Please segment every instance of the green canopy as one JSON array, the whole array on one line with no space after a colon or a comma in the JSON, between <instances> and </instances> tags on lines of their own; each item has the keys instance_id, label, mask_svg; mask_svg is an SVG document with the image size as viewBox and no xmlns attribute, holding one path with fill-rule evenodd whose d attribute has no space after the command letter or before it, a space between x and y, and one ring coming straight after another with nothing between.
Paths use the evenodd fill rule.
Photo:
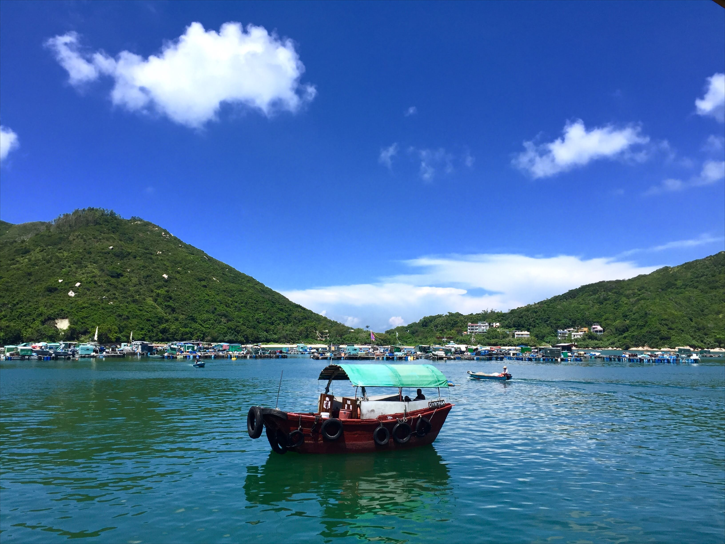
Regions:
<instances>
[{"instance_id":1,"label":"green canopy","mask_svg":"<svg viewBox=\"0 0 725 544\"><path fill-rule=\"evenodd\" d=\"M448 387L448 380L438 369L431 365L398 365L376 364L342 364L338 365L330 365L323 369L318 380L342 380L349 379L353 386L378 387L396 387L427 388Z\"/></svg>"}]
</instances>

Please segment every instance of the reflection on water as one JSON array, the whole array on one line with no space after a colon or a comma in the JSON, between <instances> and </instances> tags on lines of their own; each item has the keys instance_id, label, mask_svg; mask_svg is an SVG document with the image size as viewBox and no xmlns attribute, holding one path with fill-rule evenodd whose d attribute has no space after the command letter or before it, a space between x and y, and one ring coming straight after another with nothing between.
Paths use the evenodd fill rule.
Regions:
<instances>
[{"instance_id":1,"label":"reflection on water","mask_svg":"<svg viewBox=\"0 0 725 544\"><path fill-rule=\"evenodd\" d=\"M304 358L274 361L210 361L204 370L174 361L112 361L4 362L0 366L0 542L43 542L82 538L96 542L339 541L429 542L458 541L722 542L725 531L725 366L667 366L515 364L511 382L475 382L467 379L466 370L490 372L500 369L498 364L455 362L439 366L456 385L446 395L455 405L433 447L365 455L272 455L266 440L249 440L244 419L250 404L275 405L281 369L285 369L279 406L284 409L310 410L318 396L319 362Z\"/></svg>"},{"instance_id":2,"label":"reflection on water","mask_svg":"<svg viewBox=\"0 0 725 544\"><path fill-rule=\"evenodd\" d=\"M450 498L449 473L440 456L431 445L417 449L378 454L315 456L270 454L263 466L248 466L244 487L246 499L250 504L277 506L311 497L321 507L324 529L320 534L325 537L359 535L364 534L373 517L388 516L424 523L434 521L440 517Z\"/></svg>"}]
</instances>

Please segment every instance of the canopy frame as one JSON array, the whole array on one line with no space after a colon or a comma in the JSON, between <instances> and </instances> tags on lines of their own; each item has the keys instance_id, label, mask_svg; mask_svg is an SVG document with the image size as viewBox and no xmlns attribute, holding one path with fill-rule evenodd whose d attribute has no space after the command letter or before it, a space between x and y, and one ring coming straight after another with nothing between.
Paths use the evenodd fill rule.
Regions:
<instances>
[{"instance_id":1,"label":"canopy frame","mask_svg":"<svg viewBox=\"0 0 725 544\"><path fill-rule=\"evenodd\" d=\"M349 380L354 387L394 387L399 389L404 387L417 388L435 388L448 387L448 381L440 370L431 365L398 365L376 364L351 364L344 363L329 365L322 370L318 379L328 381L324 392L328 393L332 380Z\"/></svg>"}]
</instances>

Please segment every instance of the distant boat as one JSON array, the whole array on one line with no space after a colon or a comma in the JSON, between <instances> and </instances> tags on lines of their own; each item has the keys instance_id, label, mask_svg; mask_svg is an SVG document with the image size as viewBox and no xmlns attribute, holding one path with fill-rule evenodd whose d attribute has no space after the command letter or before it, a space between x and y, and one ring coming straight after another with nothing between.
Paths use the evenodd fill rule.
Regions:
<instances>
[{"instance_id":1,"label":"distant boat","mask_svg":"<svg viewBox=\"0 0 725 544\"><path fill-rule=\"evenodd\" d=\"M89 358L94 357L98 355L98 351L97 347L92 344L83 344L78 347L78 353L79 357L84 358Z\"/></svg>"},{"instance_id":2,"label":"distant boat","mask_svg":"<svg viewBox=\"0 0 725 544\"><path fill-rule=\"evenodd\" d=\"M204 368L206 363L204 362L206 361L197 361L192 365L196 368Z\"/></svg>"},{"instance_id":3,"label":"distant boat","mask_svg":"<svg viewBox=\"0 0 725 544\"><path fill-rule=\"evenodd\" d=\"M490 373L474 372L468 371L469 376L471 379L482 380L495 380L504 381L512 379L512 375L509 373Z\"/></svg>"}]
</instances>

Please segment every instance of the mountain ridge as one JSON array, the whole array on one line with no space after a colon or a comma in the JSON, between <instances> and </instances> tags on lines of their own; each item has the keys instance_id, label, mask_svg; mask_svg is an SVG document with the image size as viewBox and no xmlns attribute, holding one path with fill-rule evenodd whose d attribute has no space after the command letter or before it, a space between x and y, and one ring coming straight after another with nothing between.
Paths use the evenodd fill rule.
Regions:
<instances>
[{"instance_id":1,"label":"mountain ridge","mask_svg":"<svg viewBox=\"0 0 725 544\"><path fill-rule=\"evenodd\" d=\"M99 341L110 342L126 340L134 331L134 337L152 340L195 339L208 341L277 342L313 341L325 334L340 341L351 336L350 328L306 309L247 275L180 240L161 227L137 217L124 219L111 211L89 208L62 215L53 221L18 224L0 223L0 299L0 344L41 339L85 339L99 326ZM63 332L55 326L58 319L70 319L70 327ZM355 338L365 333L358 330Z\"/></svg>"},{"instance_id":2,"label":"mountain ridge","mask_svg":"<svg viewBox=\"0 0 725 544\"><path fill-rule=\"evenodd\" d=\"M0 220L0 345L33 340L87 340L97 326L101 342L125 341L133 330L135 338L161 341L191 339L208 341L275 342L319 341L369 343L369 331L351 328L300 306L251 277L180 240L161 227L137 217L124 219L112 211L90 208L62 215L51 222L32 222L15 225ZM557 343L556 329L587 327L599 322L606 331L601 337L589 333L577 343L583 347L632 346L672 347L682 345L725 348L725 250L711 256L625 280L606 281L585 285L554 297L507 312L491 311L465 315L458 313L426 316L414 323L376 334L376 344L404 343L409 344L439 343L444 338L472 344L474 339L463 334L468 322L500 322L502 327L474 337L477 344ZM509 330L529 330L533 337L527 341L511 338ZM57 320L69 320L68 330L57 329Z\"/></svg>"},{"instance_id":3,"label":"mountain ridge","mask_svg":"<svg viewBox=\"0 0 725 544\"><path fill-rule=\"evenodd\" d=\"M588 332L577 344L583 347L619 346L628 349L632 346L671 347L688 345L706 347L725 347L725 250L711 256L672 267L664 267L631 279L604 281L582 286L542 301L505 312L492 311L469 314L451 313L425 317L415 323L387 330L386 335L397 335L402 343L431 343L445 338L461 341L470 341L470 336L462 334L469 322L501 322L501 329L491 329L485 334L476 334L476 343L502 344L537 343L554 343L562 341L557 336L557 330L569 328L589 328L596 322L606 330L601 337ZM513 338L502 330L527 330L533 337L527 341Z\"/></svg>"}]
</instances>

